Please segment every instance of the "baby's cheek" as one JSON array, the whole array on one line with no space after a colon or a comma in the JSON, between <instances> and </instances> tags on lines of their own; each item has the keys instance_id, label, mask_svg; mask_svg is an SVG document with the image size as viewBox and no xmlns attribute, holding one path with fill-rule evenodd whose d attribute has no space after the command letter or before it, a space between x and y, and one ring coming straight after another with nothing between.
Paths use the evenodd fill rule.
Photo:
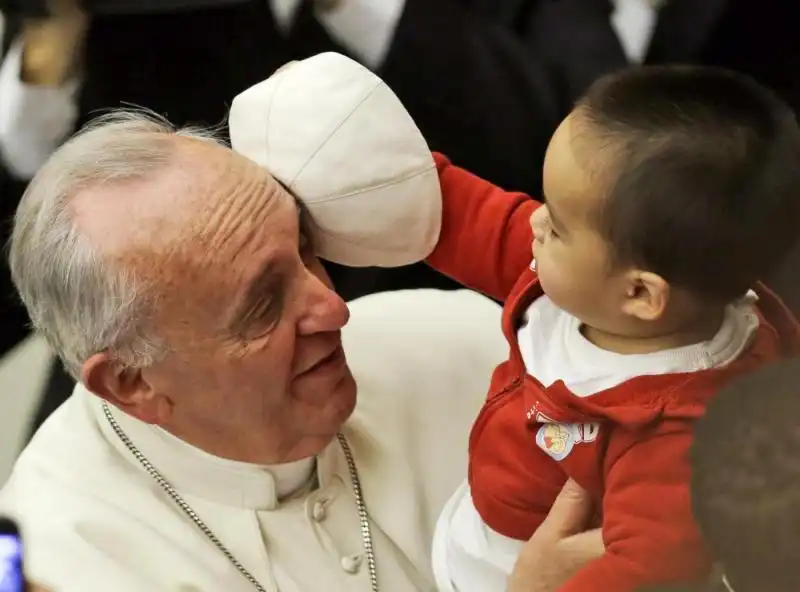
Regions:
<instances>
[{"instance_id":1,"label":"baby's cheek","mask_svg":"<svg viewBox=\"0 0 800 592\"><path fill-rule=\"evenodd\" d=\"M568 267L559 255L556 249L549 248L541 250L541 253L537 253L537 272L542 283L547 290L548 285L552 289L559 289L559 286L563 285L569 276L569 272Z\"/></svg>"},{"instance_id":2,"label":"baby's cheek","mask_svg":"<svg viewBox=\"0 0 800 592\"><path fill-rule=\"evenodd\" d=\"M550 276L552 270L551 261L544 249L538 249L535 256L536 271L541 281L543 275Z\"/></svg>"}]
</instances>

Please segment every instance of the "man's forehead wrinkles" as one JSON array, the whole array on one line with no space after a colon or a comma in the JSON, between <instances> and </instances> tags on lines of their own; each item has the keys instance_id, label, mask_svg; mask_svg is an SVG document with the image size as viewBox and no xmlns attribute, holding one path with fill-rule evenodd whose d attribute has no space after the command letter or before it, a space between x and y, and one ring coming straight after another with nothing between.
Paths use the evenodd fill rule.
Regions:
<instances>
[{"instance_id":1,"label":"man's forehead wrinkles","mask_svg":"<svg viewBox=\"0 0 800 592\"><path fill-rule=\"evenodd\" d=\"M245 319L252 311L262 307L264 302L276 303L282 301L286 281L297 264L297 248L298 214L293 201L287 193L281 191L275 200L276 204L268 229L261 225L250 225L251 231L249 240L241 242L242 246L234 261L233 267L241 272L238 276L238 287L231 303L228 326L233 326ZM253 245L261 246L254 251Z\"/></svg>"},{"instance_id":2,"label":"man's forehead wrinkles","mask_svg":"<svg viewBox=\"0 0 800 592\"><path fill-rule=\"evenodd\" d=\"M252 236L254 230L260 227L272 210L279 205L280 196L278 187L258 178L240 178L235 183L221 187L213 205L208 209L200 223L203 241L209 250L214 251L232 247L238 252L244 245L232 245L232 242L247 242Z\"/></svg>"}]
</instances>

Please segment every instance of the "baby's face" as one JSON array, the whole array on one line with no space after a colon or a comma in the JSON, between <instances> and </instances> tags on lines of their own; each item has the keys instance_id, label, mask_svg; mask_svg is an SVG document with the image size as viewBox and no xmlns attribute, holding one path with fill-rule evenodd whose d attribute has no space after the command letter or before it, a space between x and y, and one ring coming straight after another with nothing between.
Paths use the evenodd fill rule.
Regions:
<instances>
[{"instance_id":1,"label":"baby's face","mask_svg":"<svg viewBox=\"0 0 800 592\"><path fill-rule=\"evenodd\" d=\"M542 288L554 303L590 326L607 331L613 331L620 318L625 289L623 275L611 265L610 249L596 228L595 222L600 208L601 189L586 171L587 155L582 152L577 156L573 148L575 134L582 124L575 124L575 114L563 121L552 138L546 154L543 174L546 205L536 210L530 221L534 236L532 248ZM599 152L591 158L604 158ZM586 142L581 138L579 146Z\"/></svg>"}]
</instances>

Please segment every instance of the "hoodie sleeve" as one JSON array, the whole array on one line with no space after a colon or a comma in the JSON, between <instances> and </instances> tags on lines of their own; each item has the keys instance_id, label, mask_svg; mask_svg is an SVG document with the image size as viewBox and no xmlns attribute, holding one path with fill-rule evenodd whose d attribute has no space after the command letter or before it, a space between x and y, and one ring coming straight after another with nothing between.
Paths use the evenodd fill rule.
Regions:
<instances>
[{"instance_id":1,"label":"hoodie sleeve","mask_svg":"<svg viewBox=\"0 0 800 592\"><path fill-rule=\"evenodd\" d=\"M633 445L615 459L606 476L606 491L603 502L603 536L607 550L603 556L588 564L561 588L559 592L634 592L660 584L697 581L708 573L710 561L692 517L689 486L690 474L688 451L691 440L691 425L661 432Z\"/></svg>"},{"instance_id":2,"label":"hoodie sleeve","mask_svg":"<svg viewBox=\"0 0 800 592\"><path fill-rule=\"evenodd\" d=\"M522 193L508 192L452 164L443 155L434 154L442 190L443 207L440 237L436 248L427 259L428 264L466 286L501 301L505 300L522 272L530 265L532 258L531 248L533 237L529 221L532 214L541 204Z\"/></svg>"}]
</instances>

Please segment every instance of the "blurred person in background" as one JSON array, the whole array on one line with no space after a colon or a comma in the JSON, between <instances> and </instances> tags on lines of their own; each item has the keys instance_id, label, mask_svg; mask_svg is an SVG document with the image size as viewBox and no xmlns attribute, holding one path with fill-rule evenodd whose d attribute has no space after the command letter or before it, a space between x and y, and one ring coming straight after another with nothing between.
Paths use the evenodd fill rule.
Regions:
<instances>
[{"instance_id":1,"label":"blurred person in background","mask_svg":"<svg viewBox=\"0 0 800 592\"><path fill-rule=\"evenodd\" d=\"M549 136L577 98L597 76L632 63L695 62L743 71L776 90L796 107L800 99L794 61L799 54L796 14L784 0L765 0L756 6L746 0L479 0L201 0L184 2L186 9L165 9L172 2L149 2L146 9L91 15L80 8L79 0L52 0L49 17L37 19L12 19L8 54L0 71L0 149L7 171L1 200L5 218L9 218L25 182L69 132L103 110L124 102L148 107L177 123L214 124L223 121L231 96L263 78L287 61L329 50L345 52L378 71L399 96L434 149L446 152L455 162L502 186L540 195L540 165ZM375 291L418 286L453 287L450 282L421 265L397 270L348 270L329 266L335 284L346 299ZM6 349L24 334L25 313L10 303L2 314ZM65 374L55 371L37 423L65 398L71 386ZM0 292L12 294L8 277L0 279ZM772 283L781 294L792 276ZM4 0L8 9L25 3Z\"/></svg>"},{"instance_id":2,"label":"blurred person in background","mask_svg":"<svg viewBox=\"0 0 800 592\"><path fill-rule=\"evenodd\" d=\"M800 431L797 426L800 415L800 360L792 359L770 365L732 384L711 403L704 418L697 425L691 453L693 510L709 549L722 566L725 575L723 583L718 589L724 592L793 592L800 589Z\"/></svg>"}]
</instances>

